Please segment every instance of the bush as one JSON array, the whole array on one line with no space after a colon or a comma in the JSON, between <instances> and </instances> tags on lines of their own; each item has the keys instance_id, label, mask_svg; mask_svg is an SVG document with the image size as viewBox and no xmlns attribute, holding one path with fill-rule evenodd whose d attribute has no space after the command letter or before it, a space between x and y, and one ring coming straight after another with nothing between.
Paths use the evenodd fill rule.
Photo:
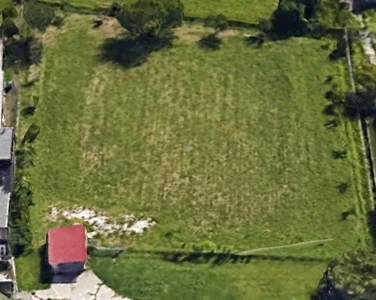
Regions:
<instances>
[{"instance_id":1,"label":"bush","mask_svg":"<svg viewBox=\"0 0 376 300\"><path fill-rule=\"evenodd\" d=\"M64 24L65 17L60 15L57 15L52 22L52 25L59 28L63 26Z\"/></svg>"},{"instance_id":2,"label":"bush","mask_svg":"<svg viewBox=\"0 0 376 300\"><path fill-rule=\"evenodd\" d=\"M210 27L219 32L227 29L229 25L228 24L228 19L222 14L220 14L215 16L211 15L210 15L205 19L204 24L205 27Z\"/></svg>"},{"instance_id":3,"label":"bush","mask_svg":"<svg viewBox=\"0 0 376 300\"><path fill-rule=\"evenodd\" d=\"M107 12L107 16L114 17L116 16L117 12L121 11L122 8L121 5L115 2L114 1L110 7Z\"/></svg>"},{"instance_id":4,"label":"bush","mask_svg":"<svg viewBox=\"0 0 376 300\"><path fill-rule=\"evenodd\" d=\"M1 35L6 37L9 38L13 37L15 35L19 34L19 30L17 26L14 23L12 19L9 18L4 20L0 28L1 34Z\"/></svg>"},{"instance_id":5,"label":"bush","mask_svg":"<svg viewBox=\"0 0 376 300\"><path fill-rule=\"evenodd\" d=\"M16 151L17 166L11 195L10 218L10 245L12 249L12 253L16 257L28 252L32 247L32 234L29 223L30 215L30 206L34 205L32 188L28 178L28 172L30 167L33 166L33 157L35 153L31 143L34 142L39 133L39 127L33 123L27 131L20 146Z\"/></svg>"},{"instance_id":6,"label":"bush","mask_svg":"<svg viewBox=\"0 0 376 300\"><path fill-rule=\"evenodd\" d=\"M273 24L270 20L264 19L260 19L258 25L259 30L267 34L271 34L273 31Z\"/></svg>"},{"instance_id":7,"label":"bush","mask_svg":"<svg viewBox=\"0 0 376 300\"><path fill-rule=\"evenodd\" d=\"M19 15L18 14L15 8L13 7L9 7L2 10L2 16L3 20L10 18L15 18Z\"/></svg>"}]
</instances>

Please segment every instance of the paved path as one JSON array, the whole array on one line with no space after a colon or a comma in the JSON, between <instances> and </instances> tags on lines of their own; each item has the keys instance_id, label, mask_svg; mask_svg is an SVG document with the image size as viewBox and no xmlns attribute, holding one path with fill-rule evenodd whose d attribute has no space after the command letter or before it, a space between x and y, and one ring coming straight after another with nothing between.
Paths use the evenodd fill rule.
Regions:
<instances>
[{"instance_id":1,"label":"paved path","mask_svg":"<svg viewBox=\"0 0 376 300\"><path fill-rule=\"evenodd\" d=\"M131 300L131 299L118 296L97 277L94 272L90 270L86 270L78 277L76 283L66 284L51 284L51 288L44 290L39 290L32 293L30 292L20 292L16 297L16 299L29 300L38 300L57 299L61 300L65 299L74 300Z\"/></svg>"}]
</instances>

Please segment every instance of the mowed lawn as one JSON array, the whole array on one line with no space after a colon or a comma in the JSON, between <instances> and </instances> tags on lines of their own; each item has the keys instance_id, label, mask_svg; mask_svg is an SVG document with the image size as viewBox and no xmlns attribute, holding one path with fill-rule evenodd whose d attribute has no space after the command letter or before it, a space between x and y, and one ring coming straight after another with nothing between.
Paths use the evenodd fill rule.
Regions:
<instances>
[{"instance_id":1,"label":"mowed lawn","mask_svg":"<svg viewBox=\"0 0 376 300\"><path fill-rule=\"evenodd\" d=\"M42 245L50 224L44 219L50 205L66 206L81 205L102 211L114 216L127 213L155 218L159 225L139 239L131 239L135 249L146 250L171 249L171 241L190 243L209 239L218 245L232 245L236 251L259 248L333 237L333 243L272 254L293 257L284 261L257 261L246 264L220 266L217 273L207 266L187 265L180 266L153 258L128 258L124 254L114 267L106 259L93 259L92 266L116 290L133 298L146 299L193 299L189 294L197 284L202 285L197 299L243 299L241 295L249 295L247 299L306 299L316 286L328 260L349 248L367 245L366 207L365 172L358 154L358 134L349 122L334 130L327 130L324 125L330 118L322 112L328 103L323 96L330 87L322 82L342 69L341 65L327 62L328 48L334 44L326 40L295 39L265 44L260 50L245 46L241 34L225 38L221 51L209 52L199 49L196 43L198 26L179 30L180 37L174 48L152 54L147 62L137 68L125 69L121 64L99 60L99 47L110 34L119 29L112 24L94 31L88 18L75 15L68 19L65 28L48 30L44 37L46 47L43 62L30 70L28 81L38 78L35 86L22 88L23 106L35 94L41 98L35 116L30 119L21 119L21 133L32 121L41 126L41 133L35 144L37 154L31 176L37 205L32 208L32 220L36 246ZM345 144L351 150L347 159L337 160L332 157L332 150L342 150ZM357 216L341 221L341 213L355 208ZM133 274L143 283L123 287ZM350 183L349 189L341 195L336 187L341 183ZM123 48L125 58L132 55ZM126 246L129 240L125 238L120 241ZM139 275L149 264L151 269ZM227 287L227 293L218 292Z\"/></svg>"},{"instance_id":2,"label":"mowed lawn","mask_svg":"<svg viewBox=\"0 0 376 300\"><path fill-rule=\"evenodd\" d=\"M205 17L212 14L224 14L227 18L251 22L258 22L259 18L269 18L278 5L278 0L217 0L182 0L185 7L185 13L190 16L199 17ZM71 0L70 3L75 6L92 7L104 7L109 6L114 2L110 0ZM136 0L124 0L117 2L120 4L128 3L130 4L136 2ZM49 2L56 3L60 3L59 1L53 0L46 0Z\"/></svg>"}]
</instances>

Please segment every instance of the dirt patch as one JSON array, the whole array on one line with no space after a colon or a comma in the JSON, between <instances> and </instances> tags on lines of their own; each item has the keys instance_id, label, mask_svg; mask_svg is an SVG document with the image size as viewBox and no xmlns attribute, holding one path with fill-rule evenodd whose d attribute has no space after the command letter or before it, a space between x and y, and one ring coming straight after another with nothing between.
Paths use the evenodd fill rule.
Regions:
<instances>
[{"instance_id":1,"label":"dirt patch","mask_svg":"<svg viewBox=\"0 0 376 300\"><path fill-rule=\"evenodd\" d=\"M202 25L184 25L180 27L173 30L174 34L180 39L184 41L195 42L199 41L202 37L202 36L206 34L213 33L214 31L213 29L201 26Z\"/></svg>"},{"instance_id":2,"label":"dirt patch","mask_svg":"<svg viewBox=\"0 0 376 300\"><path fill-rule=\"evenodd\" d=\"M121 26L115 18L110 18L106 17L100 20L104 23L97 28L94 28L94 22L89 32L89 33L97 37L108 39L106 38L116 38L127 33L127 31L122 27ZM93 21L97 19L92 19Z\"/></svg>"},{"instance_id":3,"label":"dirt patch","mask_svg":"<svg viewBox=\"0 0 376 300\"><path fill-rule=\"evenodd\" d=\"M224 31L219 33L218 36L218 37L222 38L220 37L226 37L235 36L240 34L239 31L233 30L226 30Z\"/></svg>"},{"instance_id":4,"label":"dirt patch","mask_svg":"<svg viewBox=\"0 0 376 300\"><path fill-rule=\"evenodd\" d=\"M44 34L38 37L41 42L42 42L44 47L53 47L55 44L56 39L55 38L56 34L59 29L58 28L53 26L49 26Z\"/></svg>"}]
</instances>

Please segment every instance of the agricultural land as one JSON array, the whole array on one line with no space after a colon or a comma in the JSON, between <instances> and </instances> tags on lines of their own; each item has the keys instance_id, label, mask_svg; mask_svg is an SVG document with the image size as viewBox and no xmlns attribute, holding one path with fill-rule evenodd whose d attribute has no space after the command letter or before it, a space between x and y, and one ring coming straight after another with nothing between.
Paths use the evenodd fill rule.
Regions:
<instances>
[{"instance_id":1,"label":"agricultural land","mask_svg":"<svg viewBox=\"0 0 376 300\"><path fill-rule=\"evenodd\" d=\"M346 61L330 61L327 56L336 47L334 39L293 38L267 42L259 49L245 44L244 36L252 33L250 29L231 28L219 34L223 41L220 51L208 51L197 46L199 39L211 30L197 23L185 23L174 31L173 47L151 52L135 43L113 18L104 18L103 26L93 29L94 16L70 13L61 28L50 27L38 37L43 44L43 61L21 72L21 110L31 105L33 96L40 100L33 116L20 115L18 133L21 137L32 123L38 124L42 130L34 145L36 155L30 174L35 204L30 210L34 251L16 260L20 289L33 290L44 286L39 283L38 249L44 243L47 229L69 221L48 218L52 207L62 210L80 206L102 212L116 220L120 214L133 214L139 218L151 217L157 224L139 236L115 233L98 238L104 243L123 245L127 250L115 259L92 257L89 264L96 274L119 294L134 299L217 299L224 300L247 299L264 300L287 299L309 299L330 260L351 248L368 248L373 244L366 215L372 207L357 122L341 118L338 127L330 129L325 125L333 116L325 94L329 91L328 78L333 77L344 92L351 88ZM178 261L173 254L189 244L211 241L220 249L230 249L233 253L266 247L280 246L322 239L333 239L328 243L308 247L261 252L244 260L220 262L210 259ZM232 5L227 1L199 2L191 0L186 2L186 14L202 17L212 13L223 13L230 18L254 22L261 17L269 17L278 1L244 1ZM77 0L71 4L91 6L102 4L95 0ZM348 153L345 159L336 158L334 154L345 149ZM245 4L255 9L243 10Z\"/></svg>"}]
</instances>

